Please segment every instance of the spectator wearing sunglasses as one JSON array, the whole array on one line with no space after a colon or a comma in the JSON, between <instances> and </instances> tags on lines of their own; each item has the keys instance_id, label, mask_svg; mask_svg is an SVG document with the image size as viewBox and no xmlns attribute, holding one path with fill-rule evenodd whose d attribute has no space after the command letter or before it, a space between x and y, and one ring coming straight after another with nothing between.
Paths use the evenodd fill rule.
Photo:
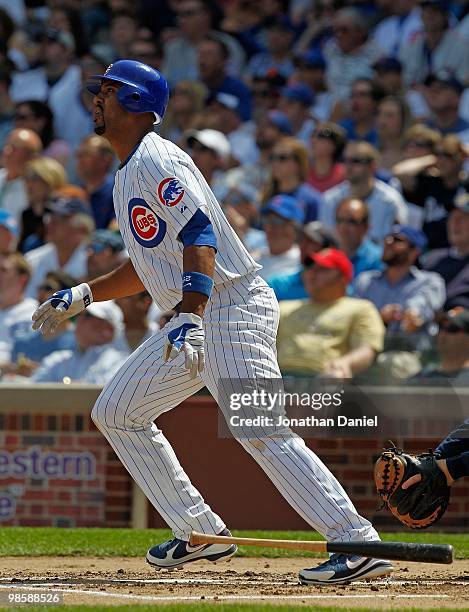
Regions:
<instances>
[{"instance_id":1,"label":"spectator wearing sunglasses","mask_svg":"<svg viewBox=\"0 0 469 612\"><path fill-rule=\"evenodd\" d=\"M348 7L337 11L334 16L333 23L333 38L324 45L323 53L327 64L326 76L329 89L336 99L347 100L350 94L352 83L358 78L373 76L372 67L380 57L384 55L384 52L374 39L368 38L368 25L364 16L358 9Z\"/></svg>"},{"instance_id":2,"label":"spectator wearing sunglasses","mask_svg":"<svg viewBox=\"0 0 469 612\"><path fill-rule=\"evenodd\" d=\"M450 246L448 249L437 249L428 253L423 260L424 269L435 272L441 275L445 281L447 294L444 309L449 310L456 307L463 307L469 310L469 195L467 191L461 193L455 198L453 210L449 214L447 227Z\"/></svg>"},{"instance_id":3,"label":"spectator wearing sunglasses","mask_svg":"<svg viewBox=\"0 0 469 612\"><path fill-rule=\"evenodd\" d=\"M277 195L267 202L261 211L261 222L266 235L267 247L252 255L263 268L258 273L266 280L275 275L284 275L296 273L301 267L300 252L297 242L297 228L304 223L304 215L301 205L294 197L286 195Z\"/></svg>"},{"instance_id":4,"label":"spectator wearing sunglasses","mask_svg":"<svg viewBox=\"0 0 469 612\"><path fill-rule=\"evenodd\" d=\"M408 225L398 225L385 237L382 260L386 267L383 271L370 271L361 273L354 281L354 295L371 301L379 310L383 321L389 331L411 333L429 328L434 321L435 313L442 309L445 299L445 288L443 279L439 274L418 269L415 264L420 254L426 249L426 239L424 233Z\"/></svg>"},{"instance_id":5,"label":"spectator wearing sunglasses","mask_svg":"<svg viewBox=\"0 0 469 612\"><path fill-rule=\"evenodd\" d=\"M87 271L86 278L92 279L110 272L119 266L124 261L124 243L119 233L114 231L101 229L94 232L91 238L87 256Z\"/></svg>"},{"instance_id":6,"label":"spectator wearing sunglasses","mask_svg":"<svg viewBox=\"0 0 469 612\"><path fill-rule=\"evenodd\" d=\"M339 247L347 256L353 264L354 274L355 278L362 272L370 270L383 270L383 262L381 261L382 253L382 248L367 237L369 226L369 214L367 204L362 200L353 197L344 199L337 207L336 212L336 233Z\"/></svg>"},{"instance_id":7,"label":"spectator wearing sunglasses","mask_svg":"<svg viewBox=\"0 0 469 612\"><path fill-rule=\"evenodd\" d=\"M68 181L66 172L62 165L55 159L47 157L39 157L28 162L25 169L24 178L28 200L28 206L21 214L21 234L19 248L23 254L44 244L45 232L43 219L54 192L64 187Z\"/></svg>"},{"instance_id":8,"label":"spectator wearing sunglasses","mask_svg":"<svg viewBox=\"0 0 469 612\"><path fill-rule=\"evenodd\" d=\"M264 202L278 194L283 194L293 197L304 214L304 222L317 220L320 200L320 194L310 185L306 183L309 171L308 149L298 140L290 137L283 137L273 147L270 157L271 176L266 185L263 197Z\"/></svg>"},{"instance_id":9,"label":"spectator wearing sunglasses","mask_svg":"<svg viewBox=\"0 0 469 612\"><path fill-rule=\"evenodd\" d=\"M445 248L449 246L447 231L448 214L452 210L455 198L460 194L469 191L469 177L463 168L466 157L466 153L462 144L455 135L449 135L444 137L434 150L435 155L427 156L421 160L427 167L414 174L408 171L406 175L404 194L407 200L420 208L420 217L423 231L427 237L429 250Z\"/></svg>"},{"instance_id":10,"label":"spectator wearing sunglasses","mask_svg":"<svg viewBox=\"0 0 469 612\"><path fill-rule=\"evenodd\" d=\"M69 319L61 324L51 336L46 337L36 331L29 329L15 336L10 363L1 368L5 374L15 375L29 377L37 368L40 361L53 352L59 350L74 350L76 346L73 322ZM39 287L37 293L38 302L42 303L48 299L57 291L66 289L77 283L76 279L61 271L55 271L47 274L43 282Z\"/></svg>"},{"instance_id":11,"label":"spectator wearing sunglasses","mask_svg":"<svg viewBox=\"0 0 469 612\"><path fill-rule=\"evenodd\" d=\"M41 139L43 147L43 155L54 159L66 167L71 155L71 150L68 144L63 140L55 138L54 127L54 118L52 110L47 103L37 100L27 100L17 103L14 118L16 128L25 128L30 129L37 133Z\"/></svg>"},{"instance_id":12,"label":"spectator wearing sunglasses","mask_svg":"<svg viewBox=\"0 0 469 612\"><path fill-rule=\"evenodd\" d=\"M384 327L378 312L371 302L346 296L347 287L353 276L353 267L350 261L342 251L331 248L307 254L303 260L304 270L303 277L308 299L302 300L285 301L280 303L280 322L278 336L278 357L281 370L286 374L306 375L315 374L338 378L349 378L369 368L383 347Z\"/></svg>"},{"instance_id":13,"label":"spectator wearing sunglasses","mask_svg":"<svg viewBox=\"0 0 469 612\"><path fill-rule=\"evenodd\" d=\"M0 259L0 365L10 363L14 340L16 336L30 330L32 312L37 306L37 300L25 296L25 289L31 273L30 267L22 255L16 252L3 255Z\"/></svg>"},{"instance_id":14,"label":"spectator wearing sunglasses","mask_svg":"<svg viewBox=\"0 0 469 612\"><path fill-rule=\"evenodd\" d=\"M410 380L420 383L424 380L429 384L443 384L450 381L452 386L469 386L469 309L456 308L442 314L437 318L439 329L436 341L436 345L440 362L438 366L425 367Z\"/></svg>"},{"instance_id":15,"label":"spectator wearing sunglasses","mask_svg":"<svg viewBox=\"0 0 469 612\"><path fill-rule=\"evenodd\" d=\"M379 103L384 96L384 93L380 86L370 78L364 78L362 77L355 80L351 86L350 101L348 112L348 117L338 123L345 129L348 141L366 141L375 146L378 144L378 135L376 129L376 118Z\"/></svg>"},{"instance_id":16,"label":"spectator wearing sunglasses","mask_svg":"<svg viewBox=\"0 0 469 612\"><path fill-rule=\"evenodd\" d=\"M407 223L408 212L406 204L400 193L393 187L376 178L375 174L377 170L379 155L376 149L368 143L359 141L348 143L345 149L343 159L345 166L345 181L325 192L321 201L319 219L330 229L334 229L336 209L340 201L348 197L353 197L363 200L367 204L369 211L369 239L381 244L396 222Z\"/></svg>"},{"instance_id":17,"label":"spectator wearing sunglasses","mask_svg":"<svg viewBox=\"0 0 469 612\"><path fill-rule=\"evenodd\" d=\"M312 135L311 144L312 159L309 173L306 181L321 194L343 181L345 177L345 171L344 166L341 162L342 153L346 143L346 134L343 128L334 123L323 123L318 126Z\"/></svg>"}]
</instances>

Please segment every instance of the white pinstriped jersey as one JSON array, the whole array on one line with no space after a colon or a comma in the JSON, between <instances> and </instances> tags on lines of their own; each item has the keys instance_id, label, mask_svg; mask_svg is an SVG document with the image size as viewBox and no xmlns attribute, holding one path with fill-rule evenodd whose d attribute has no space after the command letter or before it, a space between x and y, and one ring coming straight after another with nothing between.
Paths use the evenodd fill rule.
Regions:
<instances>
[{"instance_id":1,"label":"white pinstriped jersey","mask_svg":"<svg viewBox=\"0 0 469 612\"><path fill-rule=\"evenodd\" d=\"M210 220L217 242L217 251L214 278L215 289L229 281L253 273L261 268L251 257L228 222L209 186L191 158L175 144L152 132L147 134L116 174L113 196L116 216L121 234L136 272L158 306L165 310L173 308L182 298L183 244L178 236L197 211L201 210Z\"/></svg>"}]
</instances>

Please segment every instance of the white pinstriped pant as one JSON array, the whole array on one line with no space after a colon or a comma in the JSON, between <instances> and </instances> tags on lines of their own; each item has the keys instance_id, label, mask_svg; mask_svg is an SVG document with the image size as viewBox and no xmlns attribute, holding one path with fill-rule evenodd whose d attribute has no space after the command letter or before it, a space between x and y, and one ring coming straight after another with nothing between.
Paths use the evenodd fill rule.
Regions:
<instances>
[{"instance_id":1,"label":"white pinstriped pant","mask_svg":"<svg viewBox=\"0 0 469 612\"><path fill-rule=\"evenodd\" d=\"M92 411L93 420L112 446L126 468L179 539L188 540L191 530L218 534L225 526L221 518L207 505L182 468L170 444L154 422L159 415L173 408L206 385L215 399L219 401L218 382L220 378L280 378L276 357L275 339L278 322L278 306L272 290L258 276L237 280L229 288L214 292L204 317L206 366L201 378L191 380L183 367L183 355L167 365L162 362L162 354L167 332L158 332L137 349L103 390ZM238 440L259 464L290 505L315 529L329 541L365 540L380 539L370 522L359 515L341 485L313 451L307 448L303 440L291 435L262 436L261 441L244 438ZM229 418L228 409L222 400L220 407L225 417Z\"/></svg>"}]
</instances>

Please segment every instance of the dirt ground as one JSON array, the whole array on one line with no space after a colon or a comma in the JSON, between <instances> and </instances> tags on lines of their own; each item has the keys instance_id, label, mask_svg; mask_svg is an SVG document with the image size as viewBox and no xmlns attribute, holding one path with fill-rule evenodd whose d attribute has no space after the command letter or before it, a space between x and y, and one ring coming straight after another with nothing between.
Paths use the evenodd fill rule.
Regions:
<instances>
[{"instance_id":1,"label":"dirt ground","mask_svg":"<svg viewBox=\"0 0 469 612\"><path fill-rule=\"evenodd\" d=\"M169 572L157 572L140 559L130 558L101 558L5 557L0 560L0 601L5 593L31 591L38 592L63 591L66 604L98 604L105 605L151 603L158 604L206 600L214 603L235 601L240 602L291 603L309 605L324 605L370 607L377 610L415 608L441 610L448 607L469 610L469 561L456 561L451 565L425 565L396 562L392 578L358 582L344 586L300 586L296 575L299 569L316 565L317 559L249 559L237 557L230 562L215 565L205 562L197 563L186 569Z\"/></svg>"}]
</instances>

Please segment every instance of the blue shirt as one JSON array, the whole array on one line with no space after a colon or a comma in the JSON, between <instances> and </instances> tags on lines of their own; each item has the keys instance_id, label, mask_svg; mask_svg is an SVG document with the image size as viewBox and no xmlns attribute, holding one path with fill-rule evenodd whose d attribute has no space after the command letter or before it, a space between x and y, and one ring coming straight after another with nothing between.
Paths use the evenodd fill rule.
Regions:
<instances>
[{"instance_id":1,"label":"blue shirt","mask_svg":"<svg viewBox=\"0 0 469 612\"><path fill-rule=\"evenodd\" d=\"M370 270L382 270L384 266L381 260L382 252L382 248L378 245L370 240L365 238L360 246L352 257L350 258L354 268L354 279L362 272Z\"/></svg>"},{"instance_id":2,"label":"blue shirt","mask_svg":"<svg viewBox=\"0 0 469 612\"><path fill-rule=\"evenodd\" d=\"M415 310L425 323L429 323L433 320L435 312L442 308L446 295L444 281L439 274L420 270L415 267L411 267L408 274L395 284L390 284L386 275L386 271L379 271L375 270L364 272L357 277L354 282L354 297L368 299L380 310L387 304L398 304L405 310L410 309ZM392 322L388 327L388 331L399 331L400 322Z\"/></svg>"},{"instance_id":3,"label":"blue shirt","mask_svg":"<svg viewBox=\"0 0 469 612\"><path fill-rule=\"evenodd\" d=\"M76 346L75 335L73 330L68 330L63 333L47 340L39 331L29 331L15 339L12 352L12 362L17 362L19 355L23 355L32 361L39 362L44 358L54 351L65 350L75 350Z\"/></svg>"},{"instance_id":4,"label":"blue shirt","mask_svg":"<svg viewBox=\"0 0 469 612\"><path fill-rule=\"evenodd\" d=\"M345 120L339 121L339 125L345 129L347 133L347 140L354 141L358 140L362 141L366 141L376 147L378 143L378 138L376 130L374 127L365 135L357 135L355 128L355 123L353 119L343 119Z\"/></svg>"},{"instance_id":5,"label":"blue shirt","mask_svg":"<svg viewBox=\"0 0 469 612\"><path fill-rule=\"evenodd\" d=\"M96 229L106 229L115 217L113 198L114 174L110 172L107 176L101 186L90 195L90 202L96 226Z\"/></svg>"},{"instance_id":6,"label":"blue shirt","mask_svg":"<svg viewBox=\"0 0 469 612\"><path fill-rule=\"evenodd\" d=\"M309 297L305 290L302 278L302 269L294 274L274 276L268 279L268 283L275 293L278 300L282 300L305 299ZM381 247L369 240L365 239L355 254L351 259L354 267L354 277L366 270L381 270L383 266L381 259ZM349 285L348 295L353 295L353 285Z\"/></svg>"},{"instance_id":7,"label":"blue shirt","mask_svg":"<svg viewBox=\"0 0 469 612\"><path fill-rule=\"evenodd\" d=\"M318 219L321 194L315 189L307 183L301 183L296 189L291 192L281 191L280 194L289 195L297 199L301 206L305 214L304 223L317 220Z\"/></svg>"},{"instance_id":8,"label":"blue shirt","mask_svg":"<svg viewBox=\"0 0 469 612\"><path fill-rule=\"evenodd\" d=\"M268 283L274 291L278 301L285 300L305 299L309 297L305 290L302 278L302 270L301 270L293 274L276 276L269 278Z\"/></svg>"},{"instance_id":9,"label":"blue shirt","mask_svg":"<svg viewBox=\"0 0 469 612\"><path fill-rule=\"evenodd\" d=\"M240 80L234 77L226 76L220 86L210 91L211 94L222 93L226 93L231 94L239 98L239 113L243 121L248 121L251 116L251 93L249 88Z\"/></svg>"}]
</instances>

